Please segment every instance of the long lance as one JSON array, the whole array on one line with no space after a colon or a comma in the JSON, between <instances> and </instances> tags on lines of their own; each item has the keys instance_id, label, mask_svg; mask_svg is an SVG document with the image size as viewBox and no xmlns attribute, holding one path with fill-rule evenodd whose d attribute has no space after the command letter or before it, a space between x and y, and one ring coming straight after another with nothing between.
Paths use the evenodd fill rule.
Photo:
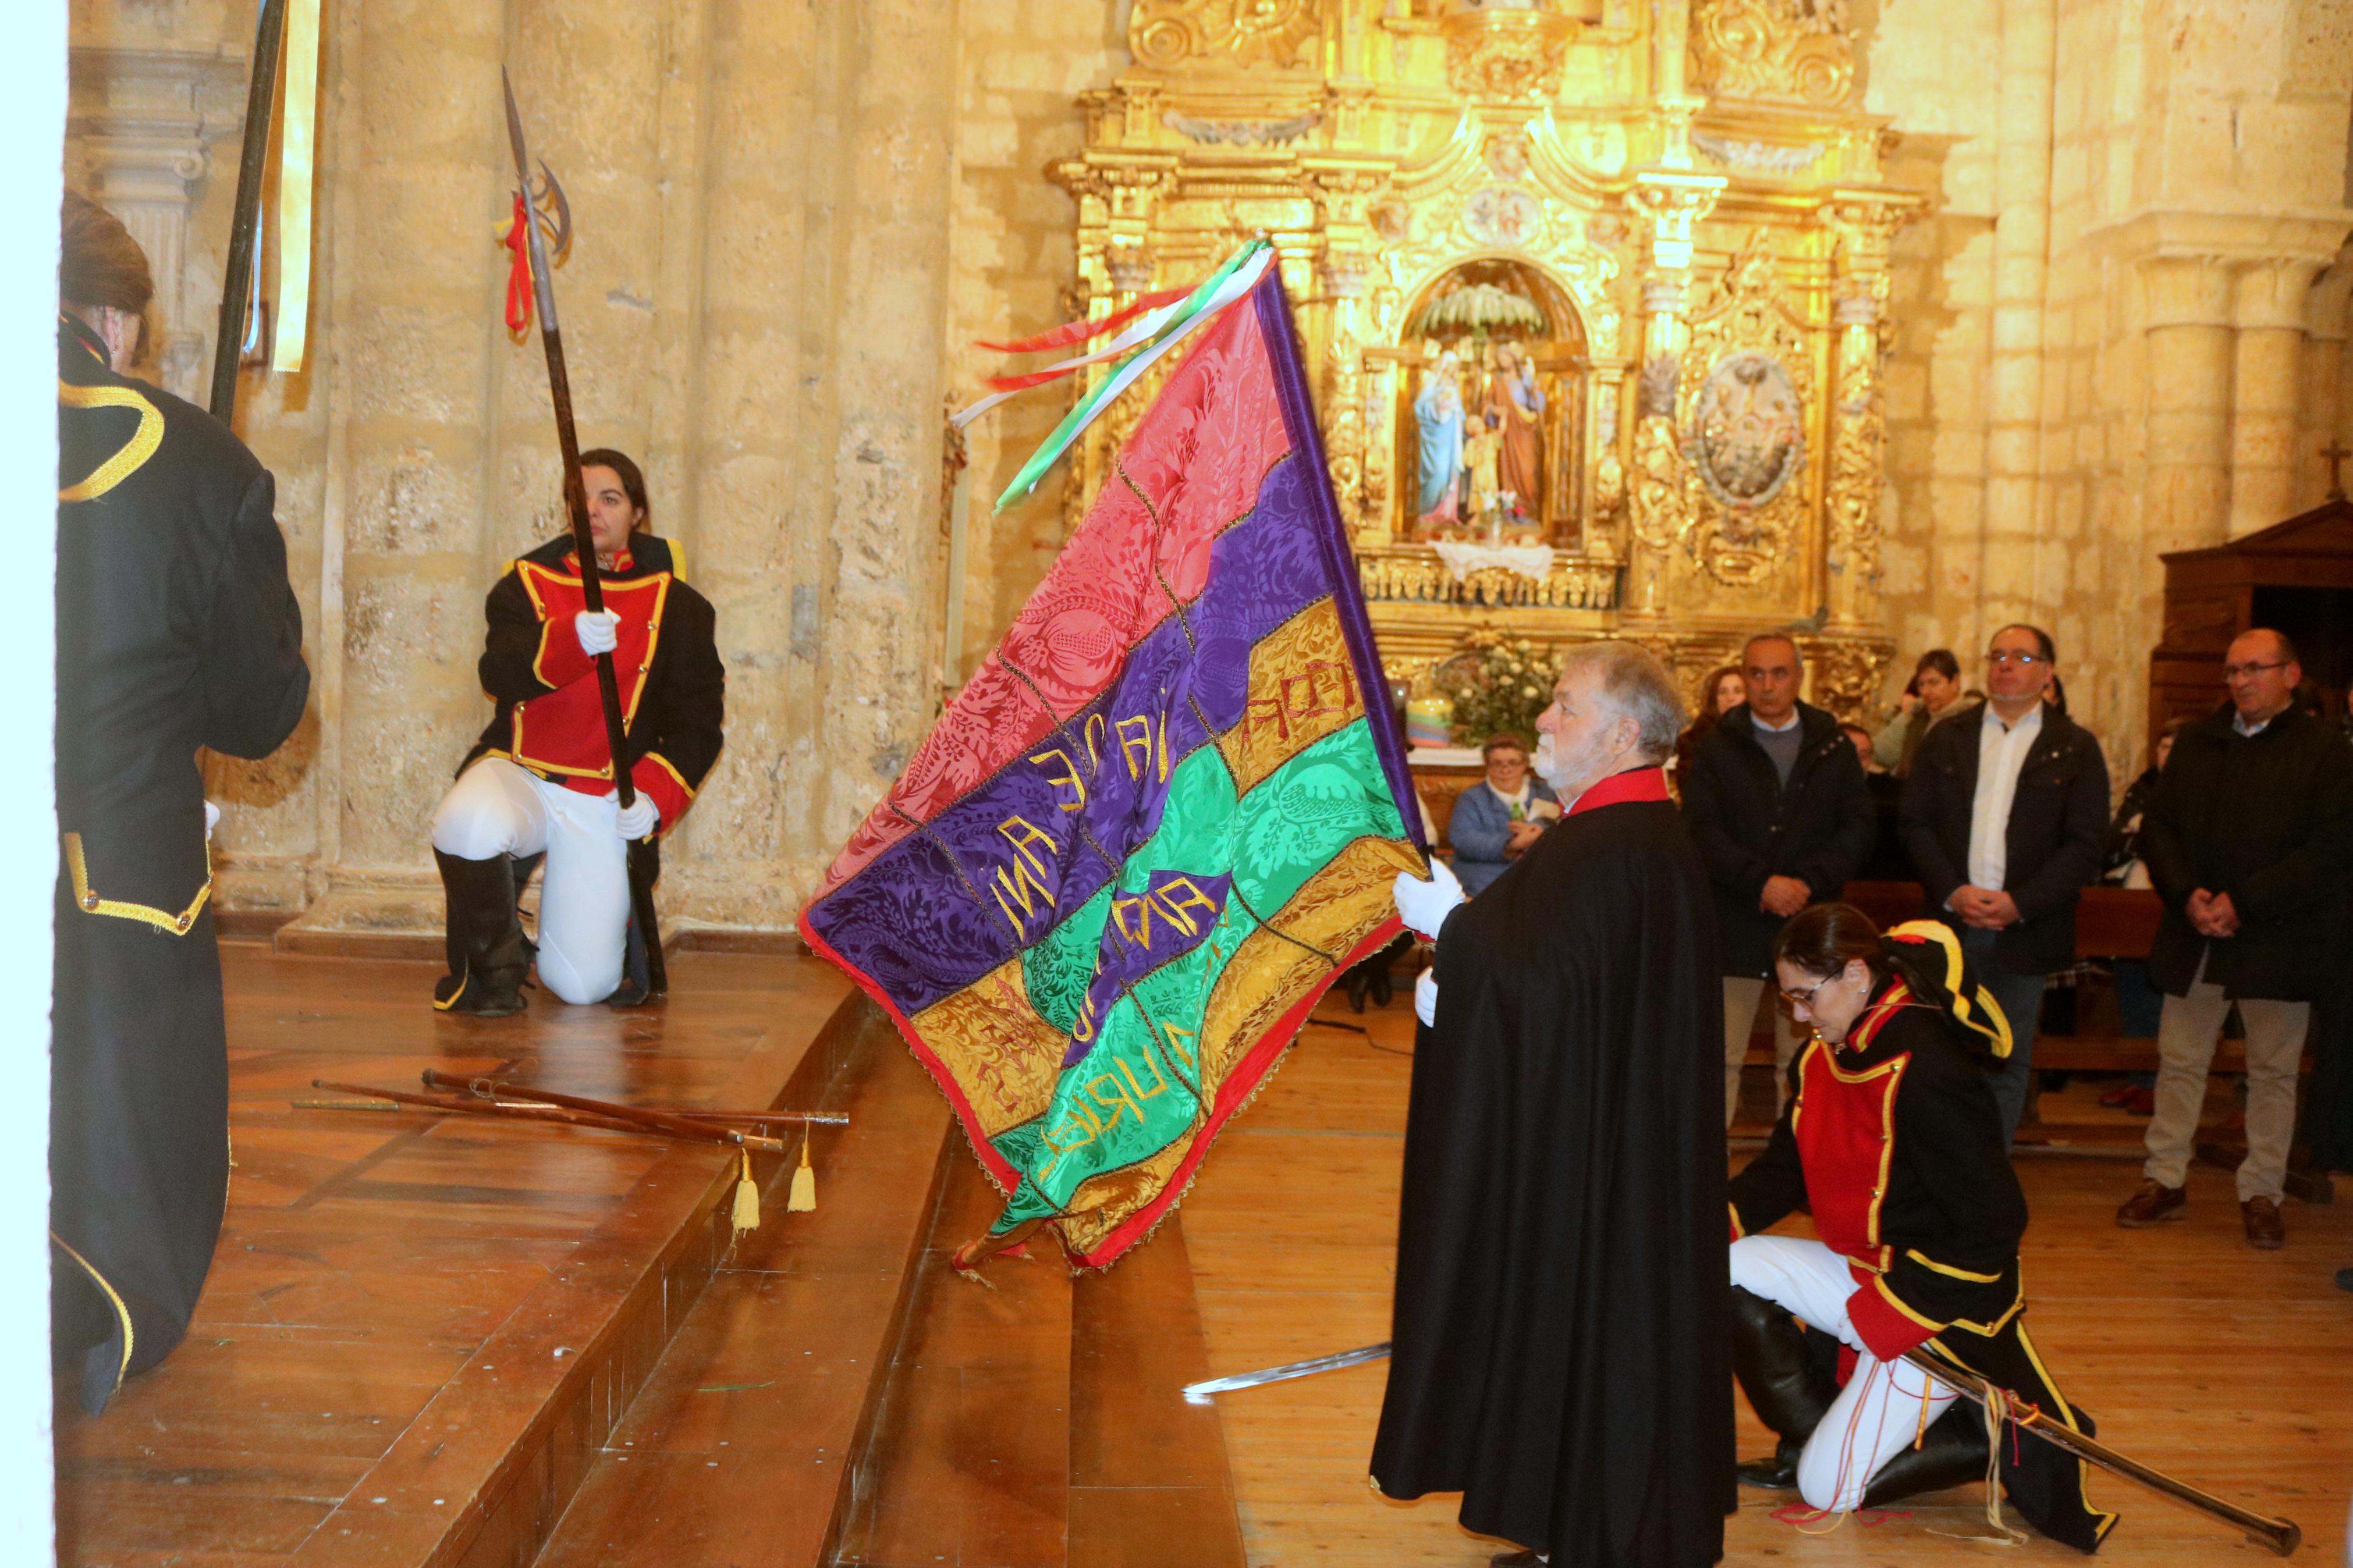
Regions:
<instances>
[{"instance_id":1,"label":"long lance","mask_svg":"<svg viewBox=\"0 0 2353 1568\"><path fill-rule=\"evenodd\" d=\"M2292 1555L2301 1544L2301 1529L2292 1521L2258 1514L2139 1462L2059 1422L2032 1405L2009 1395L1988 1380L1940 1356L1915 1348L1904 1353L1906 1361L1982 1407L1989 1404L2016 1428L2183 1506L2227 1522L2243 1532L2247 1540L2284 1557ZM1388 1359L1392 1344L1384 1342L1338 1353L1191 1384L1181 1391L1186 1403L1208 1405L1216 1395Z\"/></svg>"},{"instance_id":2,"label":"long lance","mask_svg":"<svg viewBox=\"0 0 2353 1568\"><path fill-rule=\"evenodd\" d=\"M563 468L564 493L581 575L585 605L591 613L604 610L604 598L580 466L580 453L550 267L533 198L533 174L518 106L508 72L501 68L508 132L523 199L522 213L534 298L547 366ZM666 992L666 968L651 892L650 847L633 839L628 848L631 902L646 952L649 993ZM637 794L628 763L627 733L612 654L604 652L594 658L618 804L625 809L634 805Z\"/></svg>"},{"instance_id":3,"label":"long lance","mask_svg":"<svg viewBox=\"0 0 2353 1568\"><path fill-rule=\"evenodd\" d=\"M264 0L259 24L245 121L222 301L217 319L216 348L208 411L224 424L232 423L251 287L258 218L288 0Z\"/></svg>"}]
</instances>

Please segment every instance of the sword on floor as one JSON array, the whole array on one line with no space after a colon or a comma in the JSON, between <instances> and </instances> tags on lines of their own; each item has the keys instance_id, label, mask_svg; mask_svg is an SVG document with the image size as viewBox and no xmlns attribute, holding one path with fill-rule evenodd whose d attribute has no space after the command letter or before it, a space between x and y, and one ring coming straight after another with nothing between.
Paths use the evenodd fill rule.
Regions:
<instances>
[{"instance_id":1,"label":"sword on floor","mask_svg":"<svg viewBox=\"0 0 2353 1568\"><path fill-rule=\"evenodd\" d=\"M2243 1531L2247 1540L2286 1558L2302 1543L2301 1528L2291 1521L2257 1514L2141 1463L2057 1421L2030 1403L2018 1400L1975 1373L1920 1349L1906 1352L1905 1359L1982 1407L1991 1405L1996 1414L2023 1431L2168 1500L2226 1522ZM1188 1404L1209 1405L1217 1395L1379 1361L1390 1356L1391 1344L1386 1342L1339 1353L1187 1384L1182 1394Z\"/></svg>"}]
</instances>

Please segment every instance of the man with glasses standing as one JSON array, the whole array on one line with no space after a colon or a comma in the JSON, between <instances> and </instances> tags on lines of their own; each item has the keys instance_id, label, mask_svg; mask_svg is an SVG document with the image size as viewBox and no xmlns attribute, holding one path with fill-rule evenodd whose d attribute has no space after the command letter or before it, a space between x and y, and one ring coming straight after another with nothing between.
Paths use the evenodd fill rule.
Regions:
<instances>
[{"instance_id":1,"label":"man with glasses standing","mask_svg":"<svg viewBox=\"0 0 2353 1568\"><path fill-rule=\"evenodd\" d=\"M1774 632L1750 638L1742 657L1747 700L1728 711L1693 748L1683 785L1685 822L1711 879L1723 946L1725 1125L1732 1121L1751 1029L1770 973L1772 946L1785 921L1811 903L1837 900L1871 850L1877 830L1876 812L1858 755L1831 714L1798 700L1803 671L1799 649L1788 636ZM1797 1042L1786 1014L1776 1005L1775 1020L1777 1116Z\"/></svg>"},{"instance_id":2,"label":"man with glasses standing","mask_svg":"<svg viewBox=\"0 0 2353 1568\"><path fill-rule=\"evenodd\" d=\"M2012 1139L2031 1097L2032 1048L2047 975L2074 962L2074 919L2082 889L2097 876L2107 831L2109 776L2097 742L2049 698L2056 686L2055 648L2046 632L2014 624L1995 633L1987 654L1987 701L1931 730L1918 749L1901 807L1906 848L1936 915L1958 933L1963 950L2008 1018L2013 1047L1992 1075L2006 1143Z\"/></svg>"},{"instance_id":3,"label":"man with glasses standing","mask_svg":"<svg viewBox=\"0 0 2353 1568\"><path fill-rule=\"evenodd\" d=\"M2219 1029L2235 1002L2245 1027L2247 1153L2235 1176L2248 1244L2271 1250L2284 1243L2278 1206L2295 1122L2297 1077L2315 994L2346 955L2348 858L2353 858L2353 753L2329 726L2302 711L2292 700L2304 673L2287 637L2261 627L2240 635L2225 654L2229 704L2181 731L2143 822L2143 858L2165 908L2149 958L2150 978L2165 994L2158 1036L2160 1064L2143 1184L2117 1211L2117 1224L2132 1229L2182 1217L2187 1171Z\"/></svg>"}]
</instances>

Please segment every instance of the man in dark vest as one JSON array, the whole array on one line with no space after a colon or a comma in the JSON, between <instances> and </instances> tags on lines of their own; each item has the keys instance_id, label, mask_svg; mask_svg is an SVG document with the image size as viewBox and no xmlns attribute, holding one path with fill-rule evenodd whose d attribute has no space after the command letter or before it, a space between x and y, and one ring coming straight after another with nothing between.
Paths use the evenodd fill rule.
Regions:
<instances>
[{"instance_id":1,"label":"man in dark vest","mask_svg":"<svg viewBox=\"0 0 2353 1568\"><path fill-rule=\"evenodd\" d=\"M90 1414L101 1413L126 1377L156 1364L185 1334L218 1237L227 1189L227 1062L198 748L249 759L269 755L296 727L309 693L299 608L288 583L271 476L231 432L202 410L126 374L142 356L151 283L145 256L116 219L86 198L69 194L64 213L58 343L59 499L57 548L57 804L62 835L55 921L51 1223L57 1355Z\"/></svg>"},{"instance_id":2,"label":"man in dark vest","mask_svg":"<svg viewBox=\"0 0 2353 1568\"><path fill-rule=\"evenodd\" d=\"M1742 1059L1771 974L1771 948L1784 921L1810 904L1836 900L1868 857L1877 834L1877 813L1859 758L1831 713L1798 700L1804 668L1793 639L1773 632L1750 638L1742 657L1747 700L1731 710L1692 749L1688 770L1680 782L1688 827L1711 879L1722 942L1725 1120L1728 1126L1736 1104ZM1784 1097L1797 1040L1781 1008L1775 1005L1776 1092Z\"/></svg>"},{"instance_id":3,"label":"man in dark vest","mask_svg":"<svg viewBox=\"0 0 2353 1568\"><path fill-rule=\"evenodd\" d=\"M1672 753L1683 715L1671 676L1652 656L1630 643L1599 643L1572 651L1539 729L1538 767L1568 812L1467 904L1451 876L1397 883L1405 923L1438 940L1434 1009L1417 1043L1406 1136L1390 1373L1371 1466L1377 1488L1394 1499L1459 1490L1464 1527L1525 1545L1498 1563L1546 1560L1579 1568L1700 1568L1718 1561L1735 1484L1727 1339L1726 1189L1718 1062L1720 972L1707 877L1669 799L1661 763Z\"/></svg>"}]
</instances>

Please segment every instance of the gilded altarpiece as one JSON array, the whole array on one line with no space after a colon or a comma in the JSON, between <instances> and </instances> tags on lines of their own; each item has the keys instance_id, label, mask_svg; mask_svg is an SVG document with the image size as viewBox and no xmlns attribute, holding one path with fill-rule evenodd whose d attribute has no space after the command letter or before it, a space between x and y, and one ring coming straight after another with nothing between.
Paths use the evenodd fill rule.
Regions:
<instances>
[{"instance_id":1,"label":"gilded altarpiece","mask_svg":"<svg viewBox=\"0 0 2353 1568\"><path fill-rule=\"evenodd\" d=\"M1860 111L1855 47L1840 0L1134 0L1129 37L1134 68L1084 99L1085 150L1050 172L1079 201L1080 298L1095 316L1204 271L1247 237L1273 240L1305 334L1332 469L1389 673L1409 682L1462 647L1509 636L1553 647L1608 635L1635 638L1671 657L1691 689L1757 628L1791 627L1809 649L1814 699L1850 713L1873 701L1889 650L1876 601L1888 242L1919 201L1882 181L1887 124ZM1065 500L1074 516L1092 498L1125 429L1117 416L1100 422L1074 456Z\"/></svg>"}]
</instances>

